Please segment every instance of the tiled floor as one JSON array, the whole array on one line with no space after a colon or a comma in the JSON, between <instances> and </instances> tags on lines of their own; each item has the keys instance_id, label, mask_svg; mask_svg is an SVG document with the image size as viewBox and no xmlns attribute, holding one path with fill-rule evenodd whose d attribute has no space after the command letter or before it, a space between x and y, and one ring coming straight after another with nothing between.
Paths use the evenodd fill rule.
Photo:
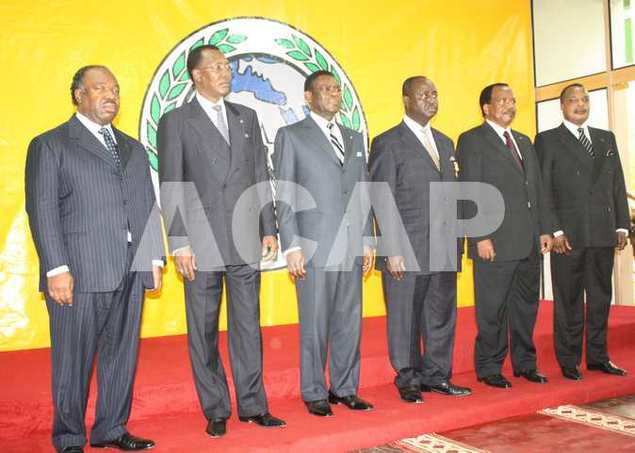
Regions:
<instances>
[{"instance_id":1,"label":"tiled floor","mask_svg":"<svg viewBox=\"0 0 635 453\"><path fill-rule=\"evenodd\" d=\"M404 439L382 446L357 451L361 453L432 452L441 453L468 453L477 452L506 453L540 453L635 452L635 395L631 395L578 406L561 406L557 408L546 408L533 415L510 418L491 423L443 433L427 433L414 438Z\"/></svg>"}]
</instances>

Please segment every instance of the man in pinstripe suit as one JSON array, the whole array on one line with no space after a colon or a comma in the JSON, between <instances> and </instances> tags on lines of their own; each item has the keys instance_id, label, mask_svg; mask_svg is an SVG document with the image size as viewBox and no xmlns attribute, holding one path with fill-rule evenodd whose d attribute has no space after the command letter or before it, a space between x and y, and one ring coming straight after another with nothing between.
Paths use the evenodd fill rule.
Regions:
<instances>
[{"instance_id":1,"label":"man in pinstripe suit","mask_svg":"<svg viewBox=\"0 0 635 453\"><path fill-rule=\"evenodd\" d=\"M54 412L53 443L58 452L81 453L86 440L84 420L91 370L97 352L98 393L95 423L91 432L91 446L99 448L116 448L128 451L153 448L153 441L132 436L127 432L126 425L130 410L138 346L140 320L145 289L160 289L162 281L163 250L158 210L153 210L155 199L145 150L140 143L113 127L111 123L119 108L119 86L113 74L104 66L86 66L77 71L71 84L71 97L78 111L70 120L34 139L29 146L26 165L26 206L31 230L40 261L40 291L44 292L50 320Z\"/></svg>"}]
</instances>

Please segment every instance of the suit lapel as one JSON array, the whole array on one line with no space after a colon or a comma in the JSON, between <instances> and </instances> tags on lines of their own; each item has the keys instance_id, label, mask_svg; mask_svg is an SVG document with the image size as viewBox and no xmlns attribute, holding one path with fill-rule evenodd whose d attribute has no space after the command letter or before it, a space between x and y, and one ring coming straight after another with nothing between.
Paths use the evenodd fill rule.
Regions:
<instances>
[{"instance_id":1,"label":"suit lapel","mask_svg":"<svg viewBox=\"0 0 635 453\"><path fill-rule=\"evenodd\" d=\"M345 128L338 123L336 123L340 131L341 135L343 139L344 153L344 166L348 165L347 164L353 156L353 154L355 151L353 148L353 137L348 129Z\"/></svg>"},{"instance_id":2,"label":"suit lapel","mask_svg":"<svg viewBox=\"0 0 635 453\"><path fill-rule=\"evenodd\" d=\"M216 156L228 162L230 158L229 148L225 140L198 102L195 97L188 105L189 109L187 120L190 124L198 133L201 140L200 143L213 161Z\"/></svg>"},{"instance_id":3,"label":"suit lapel","mask_svg":"<svg viewBox=\"0 0 635 453\"><path fill-rule=\"evenodd\" d=\"M454 169L451 163L452 151L449 147L446 146L446 142L441 136L440 132L433 128L431 130L439 156L440 171L442 175L451 175L453 180L455 178Z\"/></svg>"},{"instance_id":4,"label":"suit lapel","mask_svg":"<svg viewBox=\"0 0 635 453\"><path fill-rule=\"evenodd\" d=\"M481 127L481 130L487 141L488 141L493 145L494 149L493 155L501 160L506 162L513 167L516 172L521 176L524 177L523 171L516 162L510 151L496 132L486 121Z\"/></svg>"},{"instance_id":5,"label":"suit lapel","mask_svg":"<svg viewBox=\"0 0 635 453\"><path fill-rule=\"evenodd\" d=\"M566 151L582 164L590 169L593 167L593 160L576 137L568 130L564 124L561 124L558 129L559 131L560 139ZM595 147L595 143L592 138L593 147Z\"/></svg>"},{"instance_id":6,"label":"suit lapel","mask_svg":"<svg viewBox=\"0 0 635 453\"><path fill-rule=\"evenodd\" d=\"M402 121L400 125L400 133L402 140L406 146L407 149L411 149L415 151L427 164L430 168L438 172L439 170L430 156L428 150L426 150L413 131Z\"/></svg>"},{"instance_id":7,"label":"suit lapel","mask_svg":"<svg viewBox=\"0 0 635 453\"><path fill-rule=\"evenodd\" d=\"M596 129L589 127L589 132L595 156L595 159L593 159L594 164L592 176L592 184L594 184L597 180L600 175L604 165L606 163L609 145L606 141L602 135L600 135Z\"/></svg>"},{"instance_id":8,"label":"suit lapel","mask_svg":"<svg viewBox=\"0 0 635 453\"><path fill-rule=\"evenodd\" d=\"M307 136L307 143L312 143L323 152L327 154L330 161L334 163L339 169L343 168L336 156L332 145L316 122L312 119L310 115L308 115L303 121Z\"/></svg>"},{"instance_id":9,"label":"suit lapel","mask_svg":"<svg viewBox=\"0 0 635 453\"><path fill-rule=\"evenodd\" d=\"M230 140L230 160L232 164L236 165L239 161L238 157L235 153L242 153L244 141L249 137L245 130L244 118L241 117L239 112L234 105L228 102L225 102Z\"/></svg>"},{"instance_id":10,"label":"suit lapel","mask_svg":"<svg viewBox=\"0 0 635 453\"><path fill-rule=\"evenodd\" d=\"M114 161L110 153L102 143L79 121L74 114L69 121L69 136L78 146L91 153L111 166L111 167L116 168Z\"/></svg>"},{"instance_id":11,"label":"suit lapel","mask_svg":"<svg viewBox=\"0 0 635 453\"><path fill-rule=\"evenodd\" d=\"M131 150L128 141L120 131L113 127L113 129L117 144L117 148L122 168L125 169L129 160L131 156Z\"/></svg>"}]
</instances>

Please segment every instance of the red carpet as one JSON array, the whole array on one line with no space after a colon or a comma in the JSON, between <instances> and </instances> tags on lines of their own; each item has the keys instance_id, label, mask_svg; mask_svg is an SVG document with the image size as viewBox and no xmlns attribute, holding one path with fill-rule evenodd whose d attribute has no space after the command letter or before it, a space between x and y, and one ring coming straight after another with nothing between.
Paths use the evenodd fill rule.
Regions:
<instances>
[{"instance_id":1,"label":"red carpet","mask_svg":"<svg viewBox=\"0 0 635 453\"><path fill-rule=\"evenodd\" d=\"M549 385L539 385L512 378L508 363L505 370L513 385L511 390L492 389L476 382L472 362L473 344L476 332L473 308L459 309L454 365L455 383L473 387L474 396L455 399L434 394L425 394L425 404L412 406L401 402L392 383L393 375L387 356L385 319L381 317L363 320L361 396L374 403L376 410L366 413L356 413L336 406L334 418L319 419L306 413L299 397L298 342L298 326L283 326L263 329L266 386L272 413L287 420L289 426L282 430L269 430L241 423L234 417L230 420L227 437L214 441L204 436L205 420L200 412L193 385L185 336L145 339L142 343L130 428L131 432L156 439L157 450L166 452L197 451L343 451L383 444L398 439L431 431L446 431L517 415L529 414L543 408L565 404L576 404L635 393L635 357L631 351L635 341L635 307L613 307L610 322L609 344L612 360L631 371L631 375L621 378L583 370L585 380L578 382L565 380L560 374L553 352L551 329L552 324L551 303L542 303L535 334L540 369L550 377ZM52 451L49 440L51 419L49 350L42 350L0 353L0 451ZM88 411L88 427L92 422L94 403L91 399ZM220 339L226 360L226 338L223 334Z\"/></svg>"}]
</instances>

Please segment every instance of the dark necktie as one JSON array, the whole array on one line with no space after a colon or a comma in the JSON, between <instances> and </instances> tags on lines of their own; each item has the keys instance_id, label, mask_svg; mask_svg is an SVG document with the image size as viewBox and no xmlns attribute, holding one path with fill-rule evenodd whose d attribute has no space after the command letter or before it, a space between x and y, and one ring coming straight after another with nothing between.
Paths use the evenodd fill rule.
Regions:
<instances>
[{"instance_id":1,"label":"dark necktie","mask_svg":"<svg viewBox=\"0 0 635 453\"><path fill-rule=\"evenodd\" d=\"M504 131L503 136L504 136L507 148L509 149L514 160L520 169L523 170L523 165L513 141L512 140L511 136L508 131Z\"/></svg>"},{"instance_id":2,"label":"dark necktie","mask_svg":"<svg viewBox=\"0 0 635 453\"><path fill-rule=\"evenodd\" d=\"M579 135L578 139L582 145L591 157L594 158L595 156L593 149L592 143L590 141L586 136L583 128L578 128L578 131Z\"/></svg>"},{"instance_id":3,"label":"dark necktie","mask_svg":"<svg viewBox=\"0 0 635 453\"><path fill-rule=\"evenodd\" d=\"M102 127L98 132L103 136L106 147L111 154L114 162L118 170L121 171L121 163L119 154L117 149L117 145L114 140L109 131L106 127Z\"/></svg>"},{"instance_id":4,"label":"dark necktie","mask_svg":"<svg viewBox=\"0 0 635 453\"><path fill-rule=\"evenodd\" d=\"M343 164L344 160L344 150L342 145L334 133L333 129L335 125L333 122L329 122L327 126L329 130L330 135L329 137L334 149L335 154L341 165Z\"/></svg>"}]
</instances>

